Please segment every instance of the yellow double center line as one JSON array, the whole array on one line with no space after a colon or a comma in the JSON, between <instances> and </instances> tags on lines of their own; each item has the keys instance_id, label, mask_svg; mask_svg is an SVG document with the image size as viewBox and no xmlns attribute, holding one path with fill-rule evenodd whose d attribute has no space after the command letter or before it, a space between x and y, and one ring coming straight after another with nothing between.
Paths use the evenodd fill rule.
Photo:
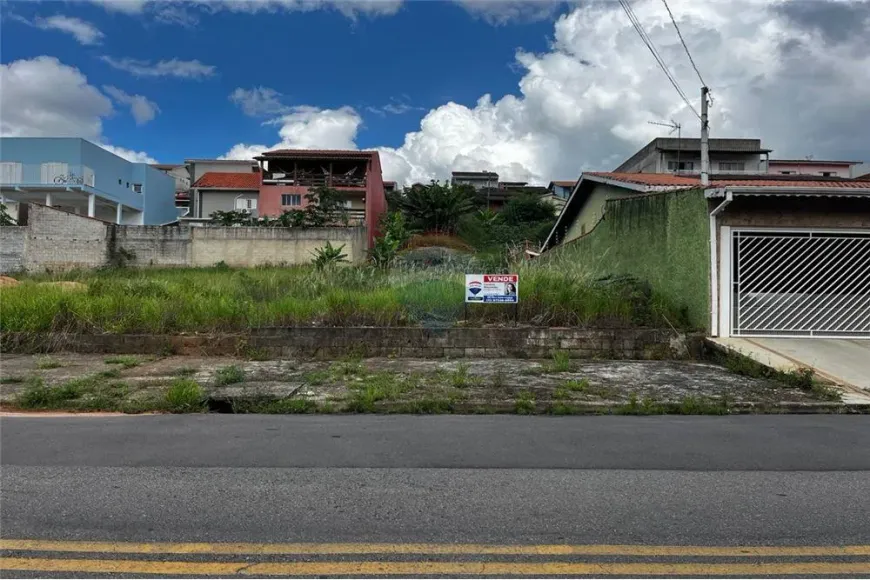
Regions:
<instances>
[{"instance_id":1,"label":"yellow double center line","mask_svg":"<svg viewBox=\"0 0 870 580\"><path fill-rule=\"evenodd\" d=\"M652 546L630 545L519 545L451 544L292 543L276 544L242 543L147 543L22 540L0 540L0 550L8 552L41 552L75 554L75 558L17 557L0 557L0 569L7 571L178 575L319 576L414 575L541 575L545 576L620 575L750 576L755 575L870 575L870 546ZM473 555L488 558L481 561L280 561L250 562L84 558L80 555L137 554L179 556L218 555L256 556L275 555L329 555L434 556ZM493 556L575 557L579 556L629 558L738 558L739 562L683 562L493 561ZM769 558L848 558L841 561L762 561Z\"/></svg>"}]
</instances>

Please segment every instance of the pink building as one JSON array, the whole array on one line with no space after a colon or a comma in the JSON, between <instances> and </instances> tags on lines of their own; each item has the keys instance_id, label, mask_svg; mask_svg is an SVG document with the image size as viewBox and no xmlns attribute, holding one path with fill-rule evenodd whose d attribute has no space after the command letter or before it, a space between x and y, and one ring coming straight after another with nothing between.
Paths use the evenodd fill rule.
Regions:
<instances>
[{"instance_id":1,"label":"pink building","mask_svg":"<svg viewBox=\"0 0 870 580\"><path fill-rule=\"evenodd\" d=\"M820 160L798 160L770 159L768 163L768 173L773 174L792 175L810 175L830 177L842 177L847 178L851 177L851 166L860 165L861 161L842 161Z\"/></svg>"},{"instance_id":2,"label":"pink building","mask_svg":"<svg viewBox=\"0 0 870 580\"><path fill-rule=\"evenodd\" d=\"M306 195L312 187L325 186L340 190L347 198L347 209L352 221L367 225L370 247L377 232L378 219L386 210L386 201L379 155L376 151L311 150L281 149L264 153L255 158L259 163L261 179L259 189L258 210L260 216L277 216L285 211L304 208L307 204Z\"/></svg>"}]
</instances>

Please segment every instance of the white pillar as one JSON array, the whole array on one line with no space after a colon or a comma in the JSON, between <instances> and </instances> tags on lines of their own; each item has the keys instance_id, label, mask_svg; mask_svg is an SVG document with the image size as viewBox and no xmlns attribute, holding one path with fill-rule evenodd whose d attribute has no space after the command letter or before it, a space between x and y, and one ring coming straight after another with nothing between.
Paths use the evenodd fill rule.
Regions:
<instances>
[{"instance_id":1,"label":"white pillar","mask_svg":"<svg viewBox=\"0 0 870 580\"><path fill-rule=\"evenodd\" d=\"M122 222L123 209L123 205L120 203L117 204L116 213L116 224L121 224Z\"/></svg>"},{"instance_id":2,"label":"white pillar","mask_svg":"<svg viewBox=\"0 0 870 580\"><path fill-rule=\"evenodd\" d=\"M95 194L90 194L88 197L88 217L95 218Z\"/></svg>"},{"instance_id":3,"label":"white pillar","mask_svg":"<svg viewBox=\"0 0 870 580\"><path fill-rule=\"evenodd\" d=\"M51 193L46 193L45 201L45 205L49 207L53 206L52 205L52 198Z\"/></svg>"}]
</instances>

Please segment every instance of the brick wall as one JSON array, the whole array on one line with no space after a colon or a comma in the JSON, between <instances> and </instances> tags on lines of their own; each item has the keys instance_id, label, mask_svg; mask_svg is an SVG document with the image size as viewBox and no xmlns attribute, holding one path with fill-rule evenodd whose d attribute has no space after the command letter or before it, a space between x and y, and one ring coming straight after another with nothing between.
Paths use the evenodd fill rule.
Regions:
<instances>
[{"instance_id":1,"label":"brick wall","mask_svg":"<svg viewBox=\"0 0 870 580\"><path fill-rule=\"evenodd\" d=\"M2 352L59 352L141 354L176 354L198 356L249 356L254 353L275 357L323 358L330 359L351 355L371 357L468 358L547 358L557 351L564 351L574 358L643 359L676 358L697 350L696 341L676 336L671 332L654 329L615 328L611 329L546 328L447 328L441 329L378 327L324 328L293 327L257 329L248 333L217 335L83 335L8 333L0 335Z\"/></svg>"},{"instance_id":2,"label":"brick wall","mask_svg":"<svg viewBox=\"0 0 870 580\"><path fill-rule=\"evenodd\" d=\"M107 224L101 221L36 204L29 204L28 213L26 242L23 263L24 269L28 271L63 271L78 268L96 268L106 264L107 256L106 252Z\"/></svg>"},{"instance_id":3,"label":"brick wall","mask_svg":"<svg viewBox=\"0 0 870 580\"><path fill-rule=\"evenodd\" d=\"M0 274L7 274L17 272L23 270L26 240L29 229L25 226L5 226L0 228Z\"/></svg>"}]
</instances>

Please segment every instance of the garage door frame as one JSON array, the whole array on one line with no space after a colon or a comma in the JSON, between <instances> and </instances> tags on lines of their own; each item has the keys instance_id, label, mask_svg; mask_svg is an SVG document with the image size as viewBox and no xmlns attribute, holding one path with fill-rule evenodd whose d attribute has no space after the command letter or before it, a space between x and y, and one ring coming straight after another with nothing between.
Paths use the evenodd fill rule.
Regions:
<instances>
[{"instance_id":1,"label":"garage door frame","mask_svg":"<svg viewBox=\"0 0 870 580\"><path fill-rule=\"evenodd\" d=\"M721 226L719 240L720 257L719 266L719 336L724 337L737 336L750 338L755 337L828 338L870 339L870 336L845 333L840 335L834 334L790 334L786 333L756 334L734 334L733 313L733 281L732 272L733 262L736 258L732 251L735 234L739 232L752 232L798 234L837 234L844 235L853 234L868 235L868 229L830 228L798 228L734 226Z\"/></svg>"}]
</instances>

